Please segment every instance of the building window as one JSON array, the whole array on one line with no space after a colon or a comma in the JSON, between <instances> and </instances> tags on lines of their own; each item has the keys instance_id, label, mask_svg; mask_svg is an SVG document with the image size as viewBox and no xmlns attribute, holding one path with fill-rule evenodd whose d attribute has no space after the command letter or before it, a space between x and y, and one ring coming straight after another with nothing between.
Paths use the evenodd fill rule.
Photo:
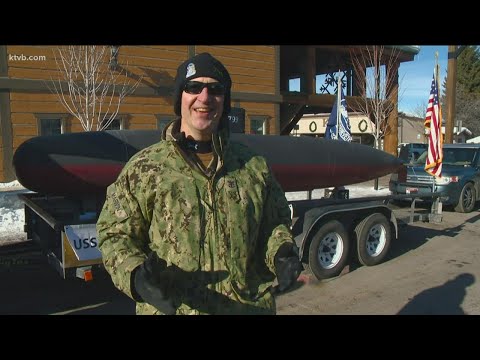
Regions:
<instances>
[{"instance_id":1,"label":"building window","mask_svg":"<svg viewBox=\"0 0 480 360\"><path fill-rule=\"evenodd\" d=\"M40 135L44 136L47 135L57 135L62 133L61 128L61 119L41 119L40 124Z\"/></svg>"},{"instance_id":2,"label":"building window","mask_svg":"<svg viewBox=\"0 0 480 360\"><path fill-rule=\"evenodd\" d=\"M121 130L121 120L117 118L116 119L112 119L114 120L103 130Z\"/></svg>"},{"instance_id":3,"label":"building window","mask_svg":"<svg viewBox=\"0 0 480 360\"><path fill-rule=\"evenodd\" d=\"M37 119L37 123L38 133L41 136L53 135L57 135L62 134L67 132L67 122L68 114L34 114Z\"/></svg>"},{"instance_id":4,"label":"building window","mask_svg":"<svg viewBox=\"0 0 480 360\"><path fill-rule=\"evenodd\" d=\"M268 127L267 116L251 116L250 121L250 133L253 134L261 134L265 135L268 134Z\"/></svg>"},{"instance_id":5,"label":"building window","mask_svg":"<svg viewBox=\"0 0 480 360\"><path fill-rule=\"evenodd\" d=\"M127 129L126 122L127 115L117 115L117 117L112 120L112 122L103 130L123 130ZM109 117L105 118L108 119L108 118Z\"/></svg>"},{"instance_id":6,"label":"building window","mask_svg":"<svg viewBox=\"0 0 480 360\"><path fill-rule=\"evenodd\" d=\"M297 78L291 78L290 77L288 87L289 85L288 91L293 92L300 92L300 88L301 82L299 77L295 77Z\"/></svg>"},{"instance_id":7,"label":"building window","mask_svg":"<svg viewBox=\"0 0 480 360\"><path fill-rule=\"evenodd\" d=\"M162 131L168 123L172 121L172 120L176 117L172 115L157 114L155 115L157 118L157 129L158 129Z\"/></svg>"}]
</instances>

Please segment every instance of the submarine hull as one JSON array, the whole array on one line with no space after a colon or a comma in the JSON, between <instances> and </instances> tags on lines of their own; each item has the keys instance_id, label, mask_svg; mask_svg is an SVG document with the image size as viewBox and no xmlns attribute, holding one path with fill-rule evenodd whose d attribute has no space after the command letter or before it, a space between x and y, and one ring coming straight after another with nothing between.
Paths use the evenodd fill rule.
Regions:
<instances>
[{"instance_id":1,"label":"submarine hull","mask_svg":"<svg viewBox=\"0 0 480 360\"><path fill-rule=\"evenodd\" d=\"M114 182L127 161L137 152L159 141L161 137L161 130L113 130L111 131L72 133L59 135L34 137L22 143L14 154L13 163L18 181L29 190L45 194L74 195L104 193L107 186ZM370 180L395 172L402 166L401 160L385 152L360 144L318 138L266 135L231 134L231 140L245 144L261 155L265 156L276 178L285 191L300 191L353 184Z\"/></svg>"}]
</instances>

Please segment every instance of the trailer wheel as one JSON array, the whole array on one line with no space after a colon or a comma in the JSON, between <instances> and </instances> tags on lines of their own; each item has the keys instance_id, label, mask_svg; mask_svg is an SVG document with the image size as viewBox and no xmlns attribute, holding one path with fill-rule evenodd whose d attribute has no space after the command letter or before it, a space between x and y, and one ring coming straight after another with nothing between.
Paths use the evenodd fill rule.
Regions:
<instances>
[{"instance_id":1,"label":"trailer wheel","mask_svg":"<svg viewBox=\"0 0 480 360\"><path fill-rule=\"evenodd\" d=\"M373 266L379 264L385 259L391 244L391 228L388 220L382 213L373 213L365 218L356 226L355 231L357 238L357 253L359 262L366 266Z\"/></svg>"},{"instance_id":2,"label":"trailer wheel","mask_svg":"<svg viewBox=\"0 0 480 360\"><path fill-rule=\"evenodd\" d=\"M461 192L459 198L458 203L454 208L456 212L464 213L468 213L474 210L476 199L476 194L474 186L472 183L466 183L463 188Z\"/></svg>"},{"instance_id":3,"label":"trailer wheel","mask_svg":"<svg viewBox=\"0 0 480 360\"><path fill-rule=\"evenodd\" d=\"M348 234L344 226L338 220L333 220L322 225L313 238L310 245L308 257L310 269L317 279L321 280L337 276L341 273L347 262L350 245Z\"/></svg>"}]
</instances>

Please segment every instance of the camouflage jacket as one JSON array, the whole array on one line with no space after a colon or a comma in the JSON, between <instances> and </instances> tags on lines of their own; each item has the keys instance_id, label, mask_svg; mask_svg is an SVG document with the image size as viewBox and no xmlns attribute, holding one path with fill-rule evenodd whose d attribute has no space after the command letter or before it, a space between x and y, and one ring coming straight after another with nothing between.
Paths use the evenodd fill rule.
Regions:
<instances>
[{"instance_id":1,"label":"camouflage jacket","mask_svg":"<svg viewBox=\"0 0 480 360\"><path fill-rule=\"evenodd\" d=\"M213 148L218 157L216 169L210 178L185 154L170 133L176 121L164 130L163 140L139 152L126 164L118 178L107 190L106 200L97 224L99 246L105 267L118 288L132 298L131 279L132 271L144 261L152 250L170 266L178 270L178 277L170 286L168 293L174 300L177 314L276 314L275 299L270 291L274 277L274 256L280 246L286 242L293 243L290 227L290 213L284 192L274 178L264 158L255 154L246 146L228 140L227 131L221 131L213 136ZM137 302L137 314L159 314L158 310L146 303Z\"/></svg>"}]
</instances>

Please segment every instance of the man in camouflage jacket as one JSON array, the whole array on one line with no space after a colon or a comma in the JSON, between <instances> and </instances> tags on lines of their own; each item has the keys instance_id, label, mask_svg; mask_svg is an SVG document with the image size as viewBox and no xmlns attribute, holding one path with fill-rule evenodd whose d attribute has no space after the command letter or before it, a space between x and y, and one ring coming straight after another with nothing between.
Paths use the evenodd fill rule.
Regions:
<instances>
[{"instance_id":1,"label":"man in camouflage jacket","mask_svg":"<svg viewBox=\"0 0 480 360\"><path fill-rule=\"evenodd\" d=\"M161 141L139 152L127 163L115 183L108 187L105 203L97 224L100 248L105 266L116 286L137 302L137 314L276 314L276 308L271 289L276 276L281 290L288 288L294 283L301 270L297 249L292 238L290 213L284 193L273 176L264 158L254 153L246 146L230 141L227 116L230 110L230 77L225 67L208 53L203 53L188 60L179 66L175 83L174 108L178 117L164 129Z\"/></svg>"}]
</instances>

